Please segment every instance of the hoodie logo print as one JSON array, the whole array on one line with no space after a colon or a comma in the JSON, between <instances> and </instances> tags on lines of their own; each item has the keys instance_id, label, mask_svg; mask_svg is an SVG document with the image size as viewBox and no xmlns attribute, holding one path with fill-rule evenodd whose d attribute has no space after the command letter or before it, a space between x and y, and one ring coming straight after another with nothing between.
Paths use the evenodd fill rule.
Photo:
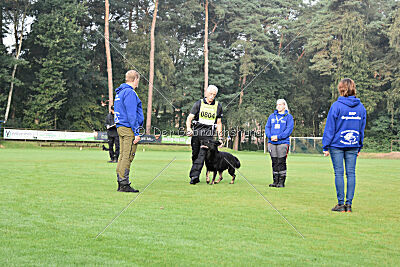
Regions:
<instances>
[{"instance_id":1,"label":"hoodie logo print","mask_svg":"<svg viewBox=\"0 0 400 267\"><path fill-rule=\"evenodd\" d=\"M344 140L340 140L341 143L347 145L353 145L358 143L359 136L359 132L354 130L346 130L341 132L341 138L345 139Z\"/></svg>"}]
</instances>

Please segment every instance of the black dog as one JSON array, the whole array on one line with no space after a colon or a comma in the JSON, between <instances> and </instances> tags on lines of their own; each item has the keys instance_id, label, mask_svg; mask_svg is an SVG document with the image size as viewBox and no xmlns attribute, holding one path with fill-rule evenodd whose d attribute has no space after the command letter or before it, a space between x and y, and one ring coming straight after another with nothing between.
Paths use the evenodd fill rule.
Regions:
<instances>
[{"instance_id":1,"label":"black dog","mask_svg":"<svg viewBox=\"0 0 400 267\"><path fill-rule=\"evenodd\" d=\"M235 180L236 175L235 174L235 168L240 168L240 161L236 157L231 154L226 152L222 152L218 151L218 147L222 144L218 141L210 140L206 140L201 142L203 147L208 149L205 160L206 168L207 168L206 179L207 185L210 181L209 176L209 172L214 171L213 178L211 184L218 183L223 179L222 175L223 171L228 169L228 173L232 176L232 181L229 183L233 184ZM218 171L220 179L215 182L216 175Z\"/></svg>"}]
</instances>

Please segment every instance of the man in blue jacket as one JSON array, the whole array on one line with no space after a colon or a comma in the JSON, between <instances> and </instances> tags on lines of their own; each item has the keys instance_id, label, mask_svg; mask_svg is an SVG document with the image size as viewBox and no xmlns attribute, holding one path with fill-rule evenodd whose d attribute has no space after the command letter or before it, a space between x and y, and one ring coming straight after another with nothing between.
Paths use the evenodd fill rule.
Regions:
<instances>
[{"instance_id":1,"label":"man in blue jacket","mask_svg":"<svg viewBox=\"0 0 400 267\"><path fill-rule=\"evenodd\" d=\"M130 171L130 167L136 153L137 145L140 140L140 134L139 132L143 124L144 118L142 107L142 103L135 91L138 86L140 78L139 73L133 70L129 70L126 74L126 83L121 84L116 90L116 94L114 104L114 110L115 112L114 117L120 141L120 155L116 169L117 175L118 188L117 191L124 192L131 192L136 193L140 191L130 186L129 175Z\"/></svg>"}]
</instances>

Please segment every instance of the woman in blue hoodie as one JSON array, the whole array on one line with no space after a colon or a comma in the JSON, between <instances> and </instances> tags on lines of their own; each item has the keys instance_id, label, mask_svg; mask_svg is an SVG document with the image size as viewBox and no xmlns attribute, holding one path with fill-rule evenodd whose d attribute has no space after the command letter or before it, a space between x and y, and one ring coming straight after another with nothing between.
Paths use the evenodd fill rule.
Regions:
<instances>
[{"instance_id":1,"label":"woman in blue hoodie","mask_svg":"<svg viewBox=\"0 0 400 267\"><path fill-rule=\"evenodd\" d=\"M346 78L339 82L338 89L340 95L337 101L333 103L329 111L323 136L323 150L324 156L331 156L333 166L335 175L335 181L338 203L332 210L339 212L352 212L351 204L354 196L356 175L355 174L356 160L363 145L364 133L366 122L366 111L359 98L356 98L356 86L353 80ZM345 164L347 183L346 203L344 201L344 170L343 161Z\"/></svg>"},{"instance_id":2,"label":"woman in blue hoodie","mask_svg":"<svg viewBox=\"0 0 400 267\"><path fill-rule=\"evenodd\" d=\"M272 163L273 175L273 183L268 186L272 187L279 187L277 188L285 187L286 173L287 167L286 160L290 142L290 136L293 130L294 123L293 118L289 111L286 101L283 99L278 99L276 109L273 114L270 115L267 121L265 128L265 134L268 139L268 150L270 154Z\"/></svg>"}]
</instances>

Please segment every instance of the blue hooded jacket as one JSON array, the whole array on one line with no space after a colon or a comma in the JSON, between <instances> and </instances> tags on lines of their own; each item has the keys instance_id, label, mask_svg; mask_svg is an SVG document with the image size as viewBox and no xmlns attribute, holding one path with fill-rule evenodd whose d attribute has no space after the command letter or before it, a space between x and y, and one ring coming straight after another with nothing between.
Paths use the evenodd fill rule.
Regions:
<instances>
[{"instance_id":1,"label":"blue hooded jacket","mask_svg":"<svg viewBox=\"0 0 400 267\"><path fill-rule=\"evenodd\" d=\"M286 109L284 114L279 114L278 110L275 110L273 114L270 115L267 121L265 128L265 133L268 139L268 142L272 144L290 144L290 136L293 130L294 124L293 118L291 114L290 115ZM277 134L278 141L271 141L271 137Z\"/></svg>"},{"instance_id":2,"label":"blue hooded jacket","mask_svg":"<svg viewBox=\"0 0 400 267\"><path fill-rule=\"evenodd\" d=\"M143 114L142 103L132 86L125 83L116 88L116 94L114 102L114 109L115 113L114 118L117 128L122 126L126 127L131 128L135 136L139 135L140 128L143 126L144 116Z\"/></svg>"},{"instance_id":3,"label":"blue hooded jacket","mask_svg":"<svg viewBox=\"0 0 400 267\"><path fill-rule=\"evenodd\" d=\"M323 151L328 151L329 148L359 148L359 152L363 146L364 132L366 121L366 110L359 98L352 96L344 97L340 96L337 101L333 103L329 111L325 127L322 141L323 145Z\"/></svg>"}]
</instances>

